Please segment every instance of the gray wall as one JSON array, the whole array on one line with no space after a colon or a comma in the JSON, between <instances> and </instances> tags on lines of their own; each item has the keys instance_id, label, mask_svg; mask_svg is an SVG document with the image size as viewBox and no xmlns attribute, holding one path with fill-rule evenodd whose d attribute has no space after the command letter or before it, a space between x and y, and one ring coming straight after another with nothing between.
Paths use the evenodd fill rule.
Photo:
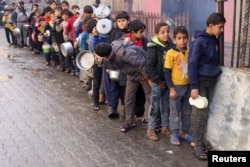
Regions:
<instances>
[{"instance_id":1,"label":"gray wall","mask_svg":"<svg viewBox=\"0 0 250 167\"><path fill-rule=\"evenodd\" d=\"M242 71L235 69L223 67L223 73L220 77L217 84L216 89L213 100L211 104L211 111L210 116L208 122L208 127L207 138L214 147L218 150L250 150L250 72Z\"/></svg>"}]
</instances>

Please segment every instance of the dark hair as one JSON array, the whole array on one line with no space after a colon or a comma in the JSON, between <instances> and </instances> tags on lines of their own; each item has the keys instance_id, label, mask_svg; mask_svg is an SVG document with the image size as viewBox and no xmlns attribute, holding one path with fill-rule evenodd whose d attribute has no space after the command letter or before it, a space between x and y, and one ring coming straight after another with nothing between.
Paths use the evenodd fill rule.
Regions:
<instances>
[{"instance_id":1,"label":"dark hair","mask_svg":"<svg viewBox=\"0 0 250 167\"><path fill-rule=\"evenodd\" d=\"M62 10L62 15L66 15L71 16L71 12L67 9L63 9L65 10Z\"/></svg>"},{"instance_id":2,"label":"dark hair","mask_svg":"<svg viewBox=\"0 0 250 167\"><path fill-rule=\"evenodd\" d=\"M169 25L168 24L164 22L159 22L161 23L157 23L155 26L155 34L158 34L160 30L161 27L168 26L169 28Z\"/></svg>"},{"instance_id":3,"label":"dark hair","mask_svg":"<svg viewBox=\"0 0 250 167\"><path fill-rule=\"evenodd\" d=\"M188 32L185 26L178 26L176 27L175 28L173 33L173 37L176 38L176 35L179 33L186 34L188 38L188 35L189 37Z\"/></svg>"},{"instance_id":4,"label":"dark hair","mask_svg":"<svg viewBox=\"0 0 250 167\"><path fill-rule=\"evenodd\" d=\"M207 19L207 26L209 26L209 24L214 24L214 25L222 23L226 23L226 20L224 16L220 13L213 12L215 13L210 14L208 18Z\"/></svg>"},{"instance_id":5,"label":"dark hair","mask_svg":"<svg viewBox=\"0 0 250 167\"><path fill-rule=\"evenodd\" d=\"M20 6L21 4L24 5L24 1L19 1Z\"/></svg>"},{"instance_id":6,"label":"dark hair","mask_svg":"<svg viewBox=\"0 0 250 167\"><path fill-rule=\"evenodd\" d=\"M68 1L65 0L60 3L61 4L66 4L68 7L69 5Z\"/></svg>"},{"instance_id":7,"label":"dark hair","mask_svg":"<svg viewBox=\"0 0 250 167\"><path fill-rule=\"evenodd\" d=\"M95 53L99 56L102 57L106 57L110 55L112 51L112 48L110 44L104 42L100 42L102 43L97 44L94 49Z\"/></svg>"},{"instance_id":8,"label":"dark hair","mask_svg":"<svg viewBox=\"0 0 250 167\"><path fill-rule=\"evenodd\" d=\"M98 20L92 18L90 19L86 22L86 24L85 29L87 33L91 33L94 27L96 27L97 21Z\"/></svg>"},{"instance_id":9,"label":"dark hair","mask_svg":"<svg viewBox=\"0 0 250 167\"><path fill-rule=\"evenodd\" d=\"M54 3L56 4L56 1L54 0L49 0L47 3L50 5Z\"/></svg>"},{"instance_id":10,"label":"dark hair","mask_svg":"<svg viewBox=\"0 0 250 167\"><path fill-rule=\"evenodd\" d=\"M84 5L83 12L87 14L92 14L93 13L93 9L90 5L86 5L85 7Z\"/></svg>"},{"instance_id":11,"label":"dark hair","mask_svg":"<svg viewBox=\"0 0 250 167\"><path fill-rule=\"evenodd\" d=\"M142 22L139 20L133 20L133 21L129 23L129 31L139 32L137 31L141 30L145 30L146 29L146 25Z\"/></svg>"},{"instance_id":12,"label":"dark hair","mask_svg":"<svg viewBox=\"0 0 250 167\"><path fill-rule=\"evenodd\" d=\"M38 8L39 7L38 4L32 4L31 9L32 10L34 6Z\"/></svg>"},{"instance_id":13,"label":"dark hair","mask_svg":"<svg viewBox=\"0 0 250 167\"><path fill-rule=\"evenodd\" d=\"M70 8L73 9L79 9L81 8L77 5L74 5Z\"/></svg>"},{"instance_id":14,"label":"dark hair","mask_svg":"<svg viewBox=\"0 0 250 167\"><path fill-rule=\"evenodd\" d=\"M118 19L124 19L129 20L130 18L129 14L125 11L120 11L120 12L116 14L115 18L116 22Z\"/></svg>"},{"instance_id":15,"label":"dark hair","mask_svg":"<svg viewBox=\"0 0 250 167\"><path fill-rule=\"evenodd\" d=\"M62 12L62 7L61 6L57 6L55 9L56 12L56 10Z\"/></svg>"},{"instance_id":16,"label":"dark hair","mask_svg":"<svg viewBox=\"0 0 250 167\"><path fill-rule=\"evenodd\" d=\"M52 9L48 6L46 7L45 7L42 13L42 17L43 15L44 17L45 13L52 12Z\"/></svg>"}]
</instances>

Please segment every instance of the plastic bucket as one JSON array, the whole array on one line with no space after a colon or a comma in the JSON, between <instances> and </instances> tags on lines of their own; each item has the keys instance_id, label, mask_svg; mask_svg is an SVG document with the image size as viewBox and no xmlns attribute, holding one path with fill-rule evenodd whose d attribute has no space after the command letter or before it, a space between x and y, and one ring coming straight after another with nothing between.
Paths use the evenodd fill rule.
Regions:
<instances>
[{"instance_id":1,"label":"plastic bucket","mask_svg":"<svg viewBox=\"0 0 250 167\"><path fill-rule=\"evenodd\" d=\"M49 45L44 45L42 46L43 52L44 53L50 53L51 46Z\"/></svg>"}]
</instances>

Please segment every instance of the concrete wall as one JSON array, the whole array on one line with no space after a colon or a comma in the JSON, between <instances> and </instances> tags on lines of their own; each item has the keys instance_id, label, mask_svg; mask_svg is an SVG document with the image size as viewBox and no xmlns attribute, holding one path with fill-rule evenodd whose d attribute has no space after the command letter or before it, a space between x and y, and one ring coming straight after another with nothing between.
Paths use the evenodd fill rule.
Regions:
<instances>
[{"instance_id":1,"label":"concrete wall","mask_svg":"<svg viewBox=\"0 0 250 167\"><path fill-rule=\"evenodd\" d=\"M211 104L211 111L210 116L208 122L208 127L207 138L214 147L218 150L250 150L250 72L242 71L238 69L227 68L223 68L223 73L220 77L217 84L213 100Z\"/></svg>"}]
</instances>

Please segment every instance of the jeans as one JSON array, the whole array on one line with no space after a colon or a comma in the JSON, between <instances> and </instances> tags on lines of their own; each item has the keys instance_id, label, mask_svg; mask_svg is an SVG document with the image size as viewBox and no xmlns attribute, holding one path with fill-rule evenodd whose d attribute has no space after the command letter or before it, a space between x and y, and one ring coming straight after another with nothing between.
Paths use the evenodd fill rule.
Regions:
<instances>
[{"instance_id":1,"label":"jeans","mask_svg":"<svg viewBox=\"0 0 250 167\"><path fill-rule=\"evenodd\" d=\"M172 133L173 136L178 136L180 119L181 119L182 123L182 130L183 134L188 134L191 126L191 112L192 108L190 104L189 105L190 90L190 86L188 85L183 85L179 86L174 86L176 91L178 95L175 99L170 98L169 102L170 104L170 129Z\"/></svg>"},{"instance_id":2,"label":"jeans","mask_svg":"<svg viewBox=\"0 0 250 167\"><path fill-rule=\"evenodd\" d=\"M193 130L193 142L194 142L196 146L202 146L203 144L206 128L209 114L209 104L208 106L208 107L204 109L199 109L193 106L192 109L193 114L194 112L195 119L194 117ZM210 104L214 91L214 87L216 83L217 79L218 78L206 77L199 77L199 95L208 99L208 105L209 103Z\"/></svg>"},{"instance_id":3,"label":"jeans","mask_svg":"<svg viewBox=\"0 0 250 167\"><path fill-rule=\"evenodd\" d=\"M169 89L165 88L166 89L159 89L157 84L156 83L152 83L151 87L151 91L150 104L148 114L148 129L155 129L156 124L156 120L158 116L159 109L160 109L161 115L161 125L163 128L167 128L169 125Z\"/></svg>"}]
</instances>

